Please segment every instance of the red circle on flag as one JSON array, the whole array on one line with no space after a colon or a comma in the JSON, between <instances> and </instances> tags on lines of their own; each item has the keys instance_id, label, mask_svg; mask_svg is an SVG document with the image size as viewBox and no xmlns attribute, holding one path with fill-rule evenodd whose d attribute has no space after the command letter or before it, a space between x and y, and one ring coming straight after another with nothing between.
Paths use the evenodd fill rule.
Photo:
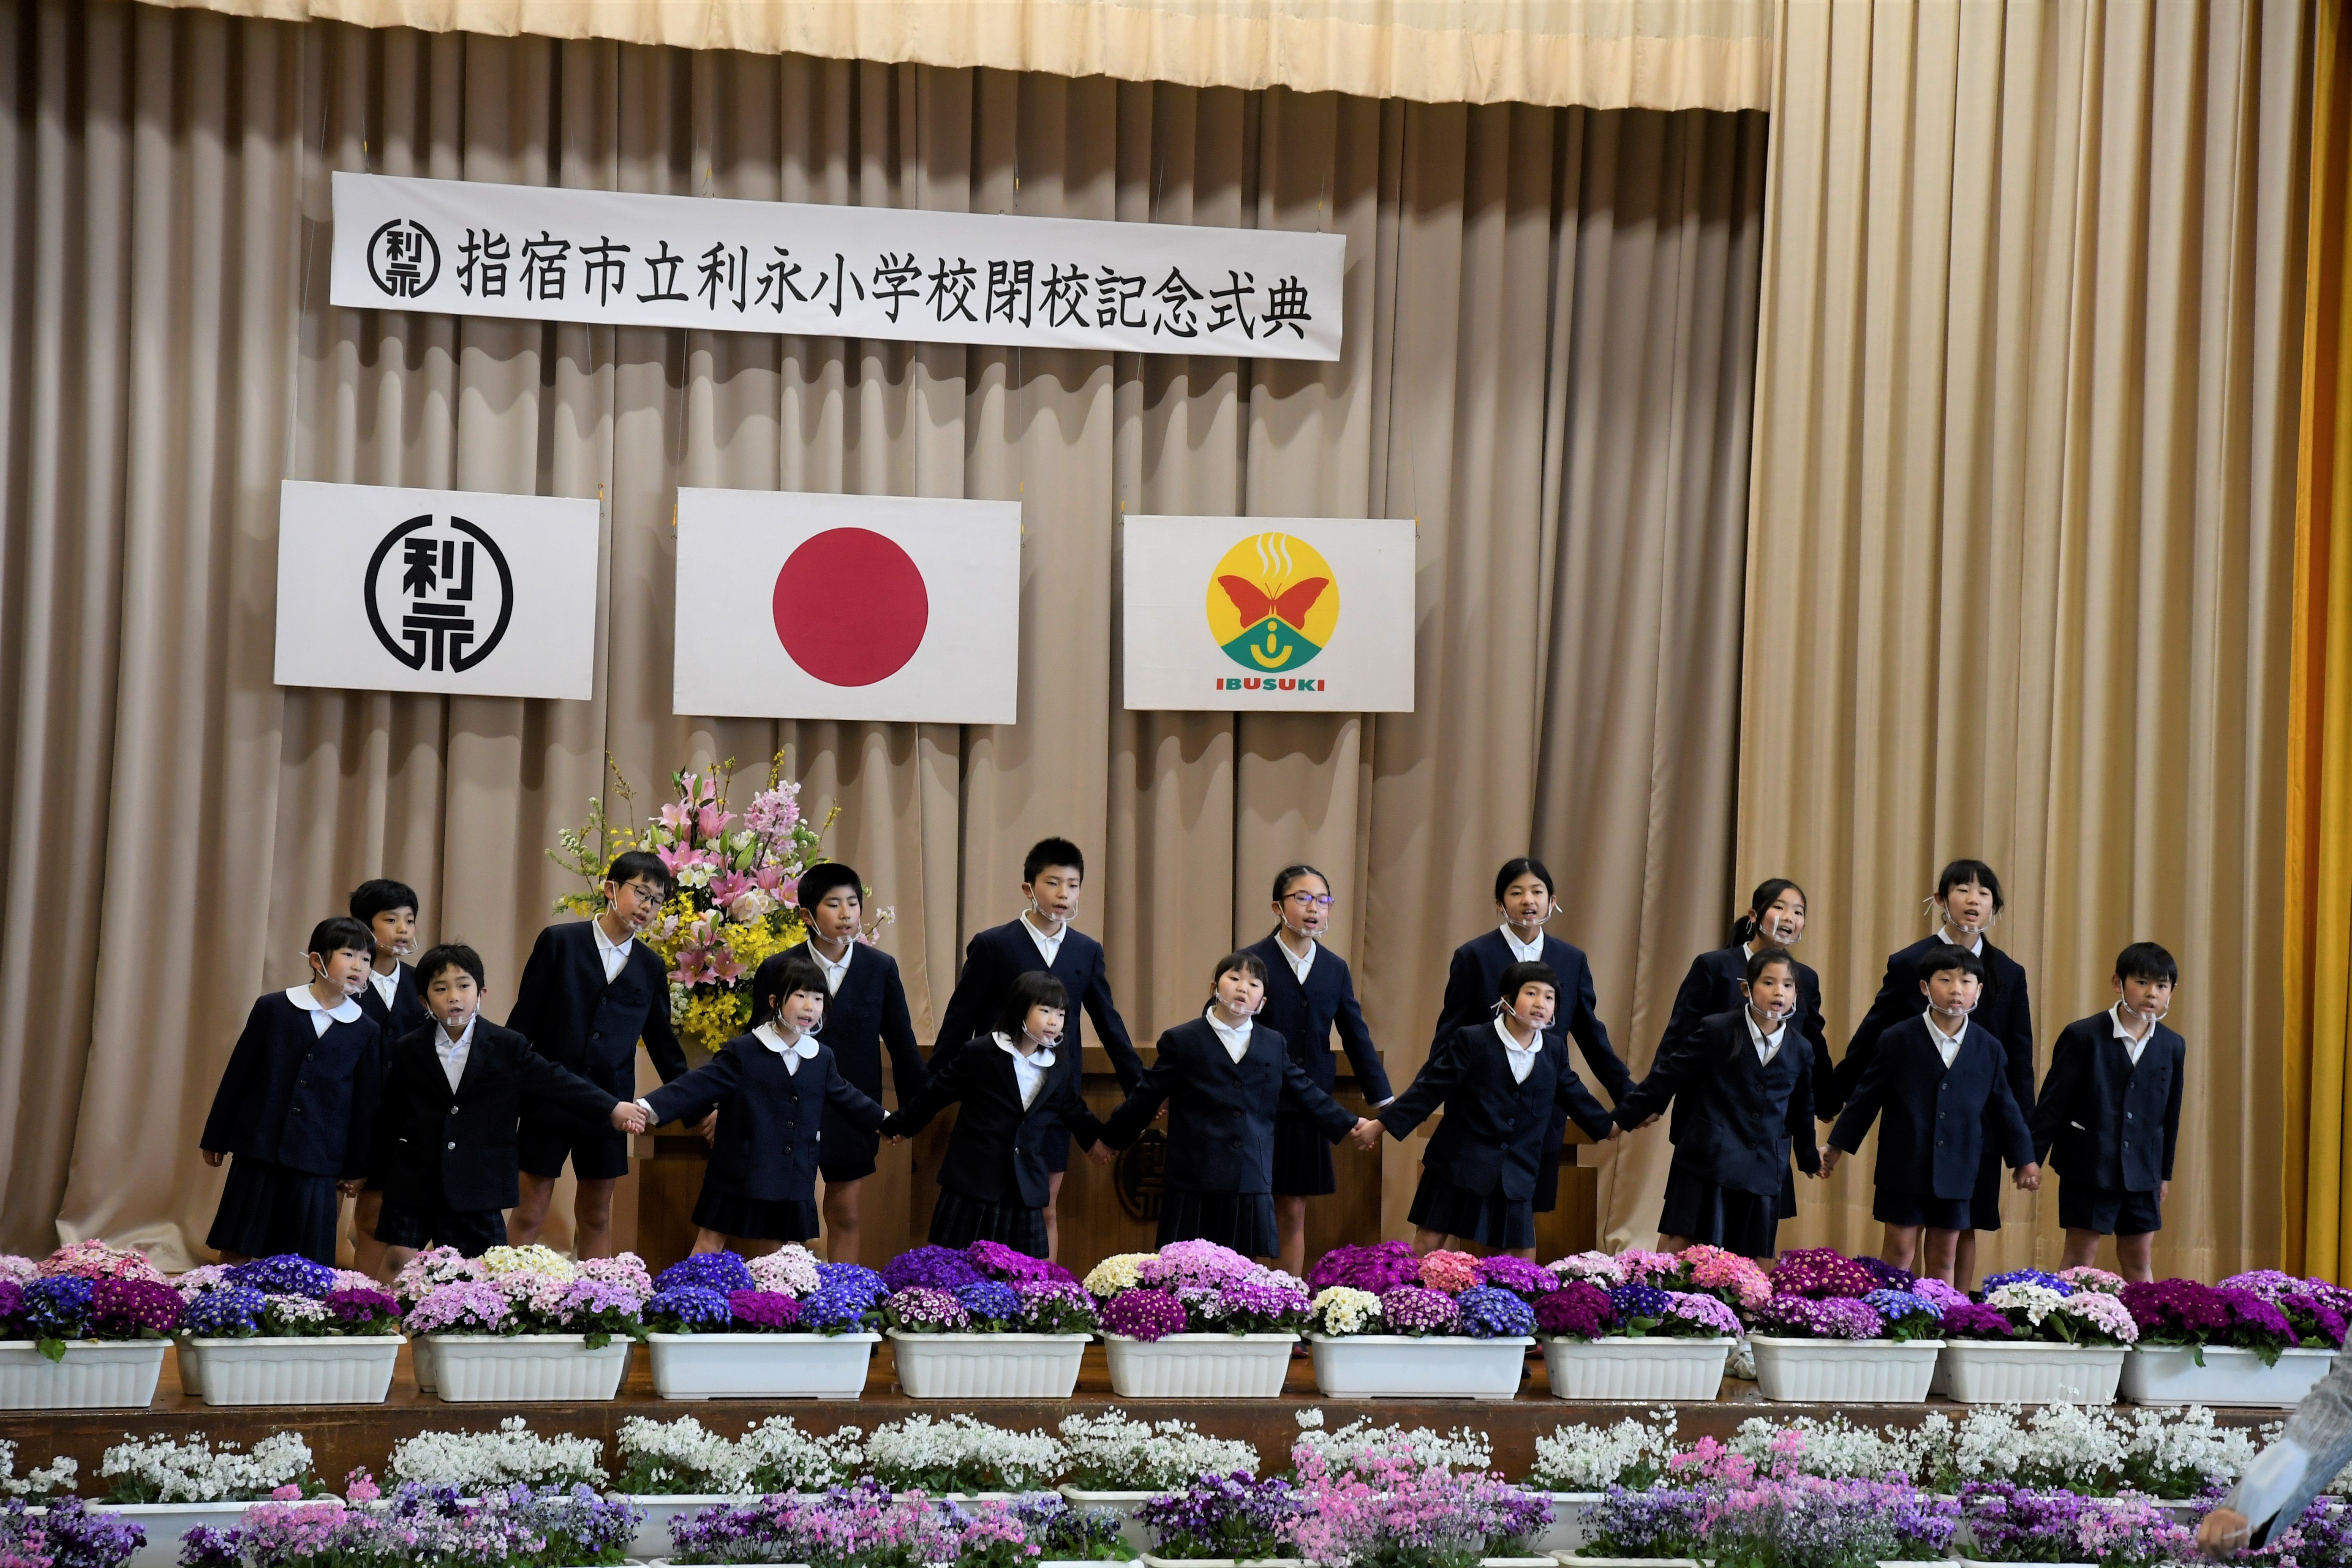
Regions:
<instances>
[{"instance_id":1,"label":"red circle on flag","mask_svg":"<svg viewBox=\"0 0 2352 1568\"><path fill-rule=\"evenodd\" d=\"M771 605L779 642L798 667L816 679L835 686L859 687L880 681L904 668L919 647L928 624L929 602L924 578L914 562L899 545L883 534L864 528L844 527L822 531L802 542L787 559L775 580Z\"/></svg>"}]
</instances>

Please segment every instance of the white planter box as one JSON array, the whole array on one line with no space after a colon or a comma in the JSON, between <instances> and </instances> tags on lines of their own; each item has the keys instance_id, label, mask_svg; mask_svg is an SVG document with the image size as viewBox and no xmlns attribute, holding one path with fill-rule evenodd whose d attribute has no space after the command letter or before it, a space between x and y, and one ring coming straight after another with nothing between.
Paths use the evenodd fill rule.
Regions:
<instances>
[{"instance_id":1,"label":"white planter box","mask_svg":"<svg viewBox=\"0 0 2352 1568\"><path fill-rule=\"evenodd\" d=\"M2132 1347L2124 1359L2119 1387L2123 1398L2144 1404L2193 1403L2212 1405L2294 1406L2326 1374L2337 1352L2320 1349L2292 1349L2282 1352L2275 1365L2265 1367L2254 1352L2235 1347L2210 1345L2201 1347L2205 1364L2200 1367L2189 1347Z\"/></svg>"},{"instance_id":2,"label":"white planter box","mask_svg":"<svg viewBox=\"0 0 2352 1568\"><path fill-rule=\"evenodd\" d=\"M1934 1390L1961 1404L2044 1404L2107 1405L2114 1401L2126 1353L2124 1347L2094 1347L2045 1342L1957 1340L1945 1342L1937 1362Z\"/></svg>"},{"instance_id":3,"label":"white planter box","mask_svg":"<svg viewBox=\"0 0 2352 1568\"><path fill-rule=\"evenodd\" d=\"M411 1338L412 1374L421 1393L430 1394L437 1392L437 1354L432 1336Z\"/></svg>"},{"instance_id":4,"label":"white planter box","mask_svg":"<svg viewBox=\"0 0 2352 1568\"><path fill-rule=\"evenodd\" d=\"M1271 1398L1280 1395L1297 1336L1290 1332L1181 1333L1149 1342L1108 1333L1103 1336L1114 1394L1122 1398L1182 1397Z\"/></svg>"},{"instance_id":5,"label":"white planter box","mask_svg":"<svg viewBox=\"0 0 2352 1568\"><path fill-rule=\"evenodd\" d=\"M1544 1352L1550 1390L1556 1398L1589 1401L1713 1401L1718 1394L1727 1359L1736 1342L1728 1337L1706 1339L1610 1337L1597 1341L1546 1340Z\"/></svg>"},{"instance_id":6,"label":"white planter box","mask_svg":"<svg viewBox=\"0 0 2352 1568\"><path fill-rule=\"evenodd\" d=\"M613 1399L625 1373L633 1341L619 1336L601 1349L588 1349L584 1335L427 1335L435 1349L437 1397L447 1402L506 1402Z\"/></svg>"},{"instance_id":7,"label":"white planter box","mask_svg":"<svg viewBox=\"0 0 2352 1568\"><path fill-rule=\"evenodd\" d=\"M1303 1559L1184 1559L1164 1558L1150 1552L1142 1552L1139 1559L1150 1568L1307 1568Z\"/></svg>"},{"instance_id":8,"label":"white planter box","mask_svg":"<svg viewBox=\"0 0 2352 1568\"><path fill-rule=\"evenodd\" d=\"M194 1338L184 1333L173 1336L175 1375L182 1393L191 1397L200 1397L202 1394L202 1352Z\"/></svg>"},{"instance_id":9,"label":"white planter box","mask_svg":"<svg viewBox=\"0 0 2352 1568\"><path fill-rule=\"evenodd\" d=\"M91 1502L90 1512L119 1515L140 1525L146 1533L145 1543L128 1559L123 1568L173 1568L185 1532L201 1526L221 1531L239 1525L246 1510L259 1500L246 1500L124 1504ZM313 1503L340 1501L331 1494L303 1500Z\"/></svg>"},{"instance_id":10,"label":"white planter box","mask_svg":"<svg viewBox=\"0 0 2352 1568\"><path fill-rule=\"evenodd\" d=\"M1832 1340L1751 1335L1759 1390L1768 1401L1841 1404L1922 1402L1926 1399L1943 1345L1943 1341Z\"/></svg>"},{"instance_id":11,"label":"white planter box","mask_svg":"<svg viewBox=\"0 0 2352 1568\"><path fill-rule=\"evenodd\" d=\"M1530 1337L1470 1338L1466 1337L1360 1335L1337 1338L1308 1334L1318 1389L1328 1398L1457 1397L1506 1400L1515 1397L1524 1371L1525 1351L1535 1342Z\"/></svg>"},{"instance_id":12,"label":"white planter box","mask_svg":"<svg viewBox=\"0 0 2352 1568\"><path fill-rule=\"evenodd\" d=\"M380 1404L386 1401L402 1338L396 1335L337 1338L264 1337L190 1340L179 1352L184 1369L194 1352L200 1373L200 1395L207 1405L341 1405Z\"/></svg>"},{"instance_id":13,"label":"white planter box","mask_svg":"<svg viewBox=\"0 0 2352 1568\"><path fill-rule=\"evenodd\" d=\"M1624 1559L1581 1556L1570 1552L1559 1552L1553 1554L1557 1563L1580 1568L1703 1568L1696 1559Z\"/></svg>"},{"instance_id":14,"label":"white planter box","mask_svg":"<svg viewBox=\"0 0 2352 1568\"><path fill-rule=\"evenodd\" d=\"M642 1510L645 1516L625 1551L629 1557L642 1561L664 1559L675 1549L668 1525L677 1516L722 1506L740 1506L753 1500L751 1495L686 1494L624 1494L626 1501Z\"/></svg>"},{"instance_id":15,"label":"white planter box","mask_svg":"<svg viewBox=\"0 0 2352 1568\"><path fill-rule=\"evenodd\" d=\"M1536 1539L1534 1545L1540 1552L1551 1553L1573 1551L1583 1544L1591 1533L1588 1520L1589 1511L1605 1497L1602 1492L1553 1492L1547 1494L1553 1509L1553 1521Z\"/></svg>"},{"instance_id":16,"label":"white planter box","mask_svg":"<svg viewBox=\"0 0 2352 1568\"><path fill-rule=\"evenodd\" d=\"M1122 1536L1130 1549L1140 1554L1150 1543L1148 1534L1135 1517L1139 1506L1164 1493L1149 1490L1092 1491L1066 1484L1058 1489L1061 1495L1074 1509L1100 1510L1116 1514L1120 1521Z\"/></svg>"},{"instance_id":17,"label":"white planter box","mask_svg":"<svg viewBox=\"0 0 2352 1568\"><path fill-rule=\"evenodd\" d=\"M698 1400L718 1397L800 1398L855 1400L864 1393L872 1351L880 1335L871 1332L828 1335L814 1333L729 1333L677 1334L656 1332L648 1335L652 1377L657 1396L665 1399Z\"/></svg>"},{"instance_id":18,"label":"white planter box","mask_svg":"<svg viewBox=\"0 0 2352 1568\"><path fill-rule=\"evenodd\" d=\"M67 1342L63 1360L55 1363L41 1354L34 1341L0 1341L0 1409L49 1409L145 1407L152 1403L164 1354L172 1342L161 1338L149 1340Z\"/></svg>"},{"instance_id":19,"label":"white planter box","mask_svg":"<svg viewBox=\"0 0 2352 1568\"><path fill-rule=\"evenodd\" d=\"M1073 1394L1089 1334L971 1333L906 1334L890 1330L898 1384L908 1398L1067 1398Z\"/></svg>"}]
</instances>

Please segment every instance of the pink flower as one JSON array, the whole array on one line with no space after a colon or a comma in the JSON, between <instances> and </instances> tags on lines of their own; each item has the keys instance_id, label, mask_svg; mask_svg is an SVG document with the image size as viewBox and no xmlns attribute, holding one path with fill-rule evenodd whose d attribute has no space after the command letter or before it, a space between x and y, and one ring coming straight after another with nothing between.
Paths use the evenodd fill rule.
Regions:
<instances>
[{"instance_id":1,"label":"pink flower","mask_svg":"<svg viewBox=\"0 0 2352 1568\"><path fill-rule=\"evenodd\" d=\"M364 1467L355 1468L347 1475L344 1483L344 1493L347 1500L352 1502L366 1502L375 1500L381 1497L380 1488Z\"/></svg>"},{"instance_id":2,"label":"pink flower","mask_svg":"<svg viewBox=\"0 0 2352 1568\"><path fill-rule=\"evenodd\" d=\"M730 917L740 923L749 924L758 920L767 912L769 902L766 895L755 889L746 889L723 900Z\"/></svg>"},{"instance_id":3,"label":"pink flower","mask_svg":"<svg viewBox=\"0 0 2352 1568\"><path fill-rule=\"evenodd\" d=\"M1480 1283L1481 1279L1477 1258L1467 1253L1440 1249L1422 1258L1419 1270L1421 1282L1425 1286L1450 1294L1457 1294Z\"/></svg>"},{"instance_id":4,"label":"pink flower","mask_svg":"<svg viewBox=\"0 0 2352 1568\"><path fill-rule=\"evenodd\" d=\"M269 1494L270 1501L288 1502L299 1500L303 1495L300 1486L289 1483L275 1489Z\"/></svg>"}]
</instances>

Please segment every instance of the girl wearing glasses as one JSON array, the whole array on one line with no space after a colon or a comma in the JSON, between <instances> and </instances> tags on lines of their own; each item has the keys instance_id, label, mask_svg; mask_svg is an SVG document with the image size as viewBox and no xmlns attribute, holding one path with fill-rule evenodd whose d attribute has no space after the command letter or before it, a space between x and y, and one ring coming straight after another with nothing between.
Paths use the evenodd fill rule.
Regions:
<instances>
[{"instance_id":1,"label":"girl wearing glasses","mask_svg":"<svg viewBox=\"0 0 2352 1568\"><path fill-rule=\"evenodd\" d=\"M1274 879L1272 905L1278 922L1266 937L1245 950L1262 963L1268 977L1260 1022L1285 1039L1290 1057L1327 1096L1337 1079L1330 1044L1335 1024L1366 1101L1376 1110L1392 1098L1375 1045L1366 1027L1346 962L1318 941L1329 927L1333 900L1327 877L1303 862L1286 867ZM1304 1278L1307 1198L1336 1192L1335 1168L1325 1133L1294 1094L1285 1090L1275 1121L1272 1183L1281 1268Z\"/></svg>"}]
</instances>

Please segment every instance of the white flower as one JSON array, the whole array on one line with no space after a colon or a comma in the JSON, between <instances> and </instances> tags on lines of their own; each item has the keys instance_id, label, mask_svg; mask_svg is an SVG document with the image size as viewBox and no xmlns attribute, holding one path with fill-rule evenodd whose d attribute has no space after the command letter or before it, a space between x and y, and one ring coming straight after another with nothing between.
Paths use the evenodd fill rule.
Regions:
<instances>
[{"instance_id":1,"label":"white flower","mask_svg":"<svg viewBox=\"0 0 2352 1568\"><path fill-rule=\"evenodd\" d=\"M1325 1425L1324 1413L1319 1406L1303 1408L1295 1413L1295 1421L1297 1426L1303 1430L1321 1429Z\"/></svg>"},{"instance_id":2,"label":"white flower","mask_svg":"<svg viewBox=\"0 0 2352 1568\"><path fill-rule=\"evenodd\" d=\"M1371 1293L1349 1287L1333 1286L1317 1295L1310 1306L1310 1325L1331 1336L1344 1336L1370 1331L1382 1319L1379 1299Z\"/></svg>"},{"instance_id":3,"label":"white flower","mask_svg":"<svg viewBox=\"0 0 2352 1568\"><path fill-rule=\"evenodd\" d=\"M107 1449L99 1476L141 1502L208 1502L259 1500L281 1486L299 1484L311 1473L312 1453L299 1433L278 1431L256 1442L248 1453L229 1443L215 1450L201 1433L184 1439L128 1440Z\"/></svg>"},{"instance_id":4,"label":"white flower","mask_svg":"<svg viewBox=\"0 0 2352 1568\"><path fill-rule=\"evenodd\" d=\"M1917 1428L1888 1430L1857 1426L1842 1415L1824 1420L1803 1416L1781 1424L1756 1416L1743 1422L1729 1447L1763 1466L1791 1462L1801 1473L1832 1479L1874 1479L1895 1470L1917 1479L1932 1475L1949 1435L1949 1420L1935 1413Z\"/></svg>"},{"instance_id":5,"label":"white flower","mask_svg":"<svg viewBox=\"0 0 2352 1568\"><path fill-rule=\"evenodd\" d=\"M324 1322L331 1315L323 1301L310 1297L287 1293L272 1293L264 1296L265 1310L274 1315L282 1323Z\"/></svg>"},{"instance_id":6,"label":"white flower","mask_svg":"<svg viewBox=\"0 0 2352 1568\"><path fill-rule=\"evenodd\" d=\"M1678 1449L1675 1440L1678 1420L1671 1408L1654 1410L1649 1422L1628 1416L1607 1429L1580 1425L1561 1426L1536 1441L1536 1460L1529 1477L1530 1486L1552 1491L1601 1491L1613 1485L1632 1485L1628 1474L1643 1468L1660 1473Z\"/></svg>"},{"instance_id":7,"label":"white flower","mask_svg":"<svg viewBox=\"0 0 2352 1568\"><path fill-rule=\"evenodd\" d=\"M465 1496L522 1482L532 1484L602 1483L605 1479L599 1440L565 1434L550 1438L532 1433L520 1416L507 1417L495 1433L427 1432L394 1444L388 1470L394 1481L453 1487Z\"/></svg>"},{"instance_id":8,"label":"white flower","mask_svg":"<svg viewBox=\"0 0 2352 1568\"><path fill-rule=\"evenodd\" d=\"M1138 1268L1141 1263L1156 1258L1157 1253L1129 1253L1113 1255L1103 1259L1084 1278L1083 1285L1087 1291L1099 1299L1106 1299L1124 1290L1136 1288L1139 1283Z\"/></svg>"},{"instance_id":9,"label":"white flower","mask_svg":"<svg viewBox=\"0 0 2352 1568\"><path fill-rule=\"evenodd\" d=\"M1097 1418L1077 1414L1065 1418L1058 1427L1069 1456L1069 1467L1091 1490L1176 1490L1203 1474L1256 1473L1259 1454L1252 1442L1211 1437L1181 1421L1139 1422L1113 1408Z\"/></svg>"},{"instance_id":10,"label":"white flower","mask_svg":"<svg viewBox=\"0 0 2352 1568\"><path fill-rule=\"evenodd\" d=\"M1558 1259L1545 1267L1566 1279L1580 1279L1608 1287L1619 1286L1626 1282L1623 1271L1616 1259L1605 1253L1595 1250L1588 1251Z\"/></svg>"},{"instance_id":11,"label":"white flower","mask_svg":"<svg viewBox=\"0 0 2352 1568\"><path fill-rule=\"evenodd\" d=\"M2065 1299L2057 1291L2048 1287L2023 1282L2014 1282L1998 1288L1986 1296L1986 1304L1995 1310L2025 1311L2030 1324L2036 1326Z\"/></svg>"},{"instance_id":12,"label":"white flower","mask_svg":"<svg viewBox=\"0 0 2352 1568\"><path fill-rule=\"evenodd\" d=\"M489 1248L481 1255L480 1265L493 1279L514 1274L536 1274L548 1276L567 1284L579 1276L577 1267L571 1259L545 1246L537 1244L522 1247L502 1247Z\"/></svg>"},{"instance_id":13,"label":"white flower","mask_svg":"<svg viewBox=\"0 0 2352 1568\"><path fill-rule=\"evenodd\" d=\"M757 1289L804 1297L818 1289L820 1279L814 1256L800 1244L786 1244L773 1252L749 1260L749 1268Z\"/></svg>"},{"instance_id":14,"label":"white flower","mask_svg":"<svg viewBox=\"0 0 2352 1568\"><path fill-rule=\"evenodd\" d=\"M1394 1425L1375 1428L1368 1419L1360 1419L1333 1432L1306 1431L1293 1443L1293 1459L1305 1453L1319 1454L1333 1473L1350 1473L1368 1455L1385 1454L1408 1458L1416 1469L1440 1465L1452 1471L1484 1471L1491 1461L1491 1443L1486 1434L1461 1428L1444 1434L1428 1427L1402 1428Z\"/></svg>"},{"instance_id":15,"label":"white flower","mask_svg":"<svg viewBox=\"0 0 2352 1568\"><path fill-rule=\"evenodd\" d=\"M988 1476L987 1490L1029 1490L1049 1484L1067 1465L1067 1454L1062 1444L1042 1431L1013 1432L958 1414L938 1423L924 1414L877 1427L866 1446L866 1461L877 1478L894 1489L941 1489L936 1479L951 1473Z\"/></svg>"},{"instance_id":16,"label":"white flower","mask_svg":"<svg viewBox=\"0 0 2352 1568\"><path fill-rule=\"evenodd\" d=\"M0 1496L35 1498L73 1490L77 1482L79 1461L69 1457L56 1457L50 1466L32 1470L21 1478L15 1474L16 1446L12 1440L0 1440Z\"/></svg>"},{"instance_id":17,"label":"white flower","mask_svg":"<svg viewBox=\"0 0 2352 1568\"><path fill-rule=\"evenodd\" d=\"M791 1417L772 1416L746 1431L741 1439L731 1441L709 1431L690 1415L665 1423L640 1417L625 1418L616 1438L623 1463L622 1489L640 1492L664 1491L714 1495L750 1495L795 1490L816 1491L846 1480L863 1465L862 1430L851 1426L824 1436L802 1433Z\"/></svg>"}]
</instances>

